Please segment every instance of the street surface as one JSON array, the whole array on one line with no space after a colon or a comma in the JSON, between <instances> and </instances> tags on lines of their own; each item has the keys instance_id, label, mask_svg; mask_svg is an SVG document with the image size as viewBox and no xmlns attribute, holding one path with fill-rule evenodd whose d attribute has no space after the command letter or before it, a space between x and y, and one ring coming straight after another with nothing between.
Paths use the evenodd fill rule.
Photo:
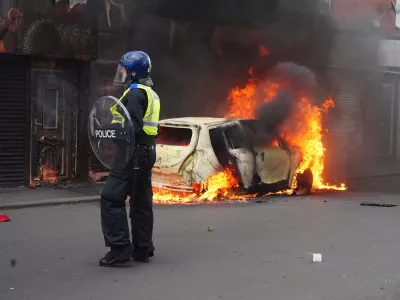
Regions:
<instances>
[{"instance_id":1,"label":"street surface","mask_svg":"<svg viewBox=\"0 0 400 300\"><path fill-rule=\"evenodd\" d=\"M337 193L302 197L287 197L267 198L261 203L212 204L187 206L156 206L155 211L155 237L156 255L150 264L135 263L125 268L103 268L98 266L98 261L106 251L101 238L99 204L86 204L1 211L11 217L12 223L0 223L0 300L90 300L112 300L127 299L150 300L315 300L391 300L400 299L400 207L387 208L359 206L362 201L400 204L398 195ZM313 252L322 254L323 262L315 263L311 261Z\"/></svg>"}]
</instances>

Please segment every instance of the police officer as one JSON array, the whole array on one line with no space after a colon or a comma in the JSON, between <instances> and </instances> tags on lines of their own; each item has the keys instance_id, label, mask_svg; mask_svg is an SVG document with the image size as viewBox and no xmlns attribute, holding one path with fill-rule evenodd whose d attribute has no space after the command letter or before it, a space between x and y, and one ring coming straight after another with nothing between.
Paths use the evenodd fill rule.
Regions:
<instances>
[{"instance_id":1,"label":"police officer","mask_svg":"<svg viewBox=\"0 0 400 300\"><path fill-rule=\"evenodd\" d=\"M99 261L100 266L112 267L128 263L131 259L142 262L148 262L150 257L154 255L154 248L152 239L153 229L152 187L151 183L152 169L156 159L155 140L158 133L158 126L160 107L160 100L158 96L152 89L153 83L150 77L152 66L149 56L141 51L132 51L123 55L119 63L114 80L115 85L123 86L130 85L119 100L123 103L130 115L135 128L135 152L129 164L122 169L112 169L101 194L101 223L106 247L110 247L110 251ZM125 202L128 194L130 198L130 211L129 216L131 220L132 242L130 238ZM118 119L118 111L113 110L113 115Z\"/></svg>"}]
</instances>

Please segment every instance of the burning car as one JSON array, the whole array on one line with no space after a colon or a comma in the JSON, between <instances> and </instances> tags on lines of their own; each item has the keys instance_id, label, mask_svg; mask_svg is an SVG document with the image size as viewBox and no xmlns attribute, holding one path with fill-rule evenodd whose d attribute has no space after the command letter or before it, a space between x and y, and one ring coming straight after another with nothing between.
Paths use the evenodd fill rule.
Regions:
<instances>
[{"instance_id":1,"label":"burning car","mask_svg":"<svg viewBox=\"0 0 400 300\"><path fill-rule=\"evenodd\" d=\"M211 118L190 117L184 118L167 119L160 122L160 128L157 143L157 160L153 169L153 189L179 193L195 194L198 187L203 186L205 182L220 172L233 177L230 184L238 194L263 194L291 189L296 177L296 171L302 159L299 149L286 144L279 134L262 130L261 133L259 121L251 119ZM311 170L297 176L297 188L305 188L310 192L313 184Z\"/></svg>"}]
</instances>

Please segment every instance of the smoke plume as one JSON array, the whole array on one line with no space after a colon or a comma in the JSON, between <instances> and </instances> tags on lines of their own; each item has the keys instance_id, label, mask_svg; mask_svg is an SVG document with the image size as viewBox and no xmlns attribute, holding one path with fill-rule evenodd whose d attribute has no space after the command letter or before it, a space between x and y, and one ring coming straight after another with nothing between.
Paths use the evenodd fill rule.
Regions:
<instances>
[{"instance_id":1,"label":"smoke plume","mask_svg":"<svg viewBox=\"0 0 400 300\"><path fill-rule=\"evenodd\" d=\"M258 118L261 122L263 127L267 130L273 130L279 127L279 126L285 119L289 117L292 110L293 109L294 99L292 95L288 89L279 89L277 96L274 97L271 102L262 105L258 112L256 112Z\"/></svg>"},{"instance_id":2,"label":"smoke plume","mask_svg":"<svg viewBox=\"0 0 400 300\"><path fill-rule=\"evenodd\" d=\"M270 75L272 81L279 85L277 93L269 102L262 104L260 108L255 112L257 117L260 121L261 126L260 131L270 131L275 132L285 123L286 126L291 126L294 132L302 129L302 125L303 120L296 120L294 116L298 107L302 97L307 97L310 104L314 104L315 100L315 90L317 86L316 77L314 73L306 67L290 62L278 63ZM265 82L261 82L257 94L260 99L258 103L262 103L262 99L265 99L269 96L265 94L265 89L262 88ZM287 121L292 119L292 123Z\"/></svg>"}]
</instances>

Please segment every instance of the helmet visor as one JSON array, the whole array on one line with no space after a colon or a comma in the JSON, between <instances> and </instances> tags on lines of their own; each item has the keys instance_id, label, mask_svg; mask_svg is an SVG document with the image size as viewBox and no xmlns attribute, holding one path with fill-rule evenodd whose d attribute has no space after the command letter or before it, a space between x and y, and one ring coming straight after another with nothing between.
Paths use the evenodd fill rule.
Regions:
<instances>
[{"instance_id":1,"label":"helmet visor","mask_svg":"<svg viewBox=\"0 0 400 300\"><path fill-rule=\"evenodd\" d=\"M123 86L126 84L128 76L126 69L124 66L118 65L117 70L115 74L114 80L113 84L116 86Z\"/></svg>"}]
</instances>

